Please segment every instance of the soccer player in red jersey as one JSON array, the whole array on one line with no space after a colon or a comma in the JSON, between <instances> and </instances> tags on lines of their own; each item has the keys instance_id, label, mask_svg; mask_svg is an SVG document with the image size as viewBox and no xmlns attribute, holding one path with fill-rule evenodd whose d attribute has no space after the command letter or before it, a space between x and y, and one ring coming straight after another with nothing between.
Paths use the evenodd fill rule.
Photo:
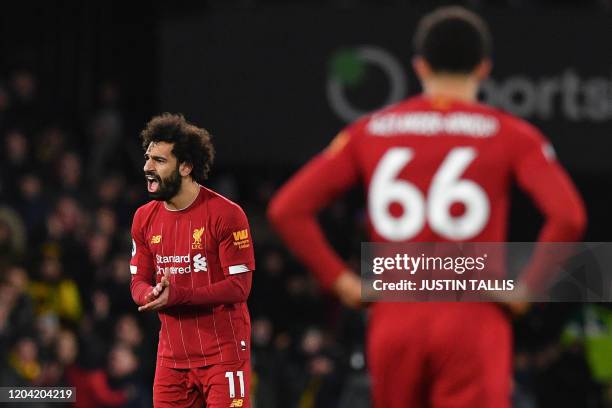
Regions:
<instances>
[{"instance_id":1,"label":"soccer player in red jersey","mask_svg":"<svg viewBox=\"0 0 612 408\"><path fill-rule=\"evenodd\" d=\"M156 370L153 389L153 399L155 407L213 407L249 407L250 361L250 319L246 302L251 288L252 272L255 268L253 246L246 215L238 205L202 185L206 179L213 160L214 151L207 131L190 124L181 115L164 114L153 118L142 132L143 146L146 150L144 170L149 195L153 200L139 208L135 213L131 230L133 245L130 267L132 276L131 294L140 311L157 311L161 322Z\"/></svg>"},{"instance_id":2,"label":"soccer player in red jersey","mask_svg":"<svg viewBox=\"0 0 612 408\"><path fill-rule=\"evenodd\" d=\"M412 64L423 85L423 93L364 117L342 130L329 147L304 166L273 198L268 211L269 218L291 250L314 274L324 287L334 290L347 305L360 304L360 281L326 241L315 215L340 194L358 182L366 188L370 238L375 242L501 242L506 241L511 182L516 182L533 200L546 219L538 238L542 241L571 241L580 239L587 222L582 201L572 182L557 160L551 145L537 129L517 118L477 102L478 85L490 72L490 36L486 24L476 15L462 8L452 7L434 11L419 22L414 40L416 55ZM393 303L377 302L370 307L367 352L375 407L501 408L510 406L511 380L511 332L509 320L498 305L491 303ZM529 288L530 279L526 279L524 288Z\"/></svg>"}]
</instances>

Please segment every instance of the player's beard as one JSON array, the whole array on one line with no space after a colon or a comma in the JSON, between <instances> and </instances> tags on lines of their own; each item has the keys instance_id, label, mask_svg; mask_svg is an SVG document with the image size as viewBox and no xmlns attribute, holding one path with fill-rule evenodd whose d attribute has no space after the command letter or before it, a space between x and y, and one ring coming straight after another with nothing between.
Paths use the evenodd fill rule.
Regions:
<instances>
[{"instance_id":1,"label":"player's beard","mask_svg":"<svg viewBox=\"0 0 612 408\"><path fill-rule=\"evenodd\" d=\"M181 177L178 163L175 170L168 178L162 178L152 172L145 172L145 175L148 175L156 177L158 182L158 187L156 191L152 192L148 192L150 198L157 201L169 201L173 198L179 193L181 185Z\"/></svg>"}]
</instances>

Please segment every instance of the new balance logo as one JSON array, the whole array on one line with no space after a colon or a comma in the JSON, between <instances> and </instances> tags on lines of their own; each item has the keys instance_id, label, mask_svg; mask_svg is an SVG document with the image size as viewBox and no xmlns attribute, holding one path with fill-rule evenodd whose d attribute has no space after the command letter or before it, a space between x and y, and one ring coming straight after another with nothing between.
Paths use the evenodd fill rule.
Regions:
<instances>
[{"instance_id":1,"label":"new balance logo","mask_svg":"<svg viewBox=\"0 0 612 408\"><path fill-rule=\"evenodd\" d=\"M207 261L205 257L204 257L200 254L196 254L193 258L194 272L207 271Z\"/></svg>"}]
</instances>

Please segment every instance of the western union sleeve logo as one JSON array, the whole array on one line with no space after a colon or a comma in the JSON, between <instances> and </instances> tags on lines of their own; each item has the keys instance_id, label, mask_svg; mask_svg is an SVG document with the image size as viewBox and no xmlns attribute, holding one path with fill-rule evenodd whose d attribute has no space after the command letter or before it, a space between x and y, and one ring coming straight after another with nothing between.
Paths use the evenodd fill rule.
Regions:
<instances>
[{"instance_id":1,"label":"western union sleeve logo","mask_svg":"<svg viewBox=\"0 0 612 408\"><path fill-rule=\"evenodd\" d=\"M243 229L243 230L233 232L234 241L238 241L246 239L248 239L248 231L247 229Z\"/></svg>"},{"instance_id":2,"label":"western union sleeve logo","mask_svg":"<svg viewBox=\"0 0 612 408\"><path fill-rule=\"evenodd\" d=\"M231 234L233 234L234 244L236 246L240 249L248 248L250 245L250 243L247 229L242 229L244 230L235 231Z\"/></svg>"}]
</instances>

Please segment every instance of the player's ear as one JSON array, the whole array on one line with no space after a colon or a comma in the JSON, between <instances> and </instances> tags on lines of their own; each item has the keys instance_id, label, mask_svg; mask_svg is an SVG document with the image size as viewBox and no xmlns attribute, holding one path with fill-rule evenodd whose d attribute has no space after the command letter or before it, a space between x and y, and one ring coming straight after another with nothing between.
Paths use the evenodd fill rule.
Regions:
<instances>
[{"instance_id":1,"label":"player's ear","mask_svg":"<svg viewBox=\"0 0 612 408\"><path fill-rule=\"evenodd\" d=\"M492 63L491 59L487 58L485 58L477 65L474 71L475 74L478 80L481 81L485 80L489 76L492 69Z\"/></svg>"},{"instance_id":2,"label":"player's ear","mask_svg":"<svg viewBox=\"0 0 612 408\"><path fill-rule=\"evenodd\" d=\"M412 65L415 72L418 78L422 81L429 77L431 75L432 71L430 64L422 57L417 55L418 56L413 57L412 61Z\"/></svg>"},{"instance_id":3,"label":"player's ear","mask_svg":"<svg viewBox=\"0 0 612 408\"><path fill-rule=\"evenodd\" d=\"M191 172L193 168L193 165L185 162L184 162L179 165L179 171L180 175L184 177L185 177L192 173Z\"/></svg>"}]
</instances>

